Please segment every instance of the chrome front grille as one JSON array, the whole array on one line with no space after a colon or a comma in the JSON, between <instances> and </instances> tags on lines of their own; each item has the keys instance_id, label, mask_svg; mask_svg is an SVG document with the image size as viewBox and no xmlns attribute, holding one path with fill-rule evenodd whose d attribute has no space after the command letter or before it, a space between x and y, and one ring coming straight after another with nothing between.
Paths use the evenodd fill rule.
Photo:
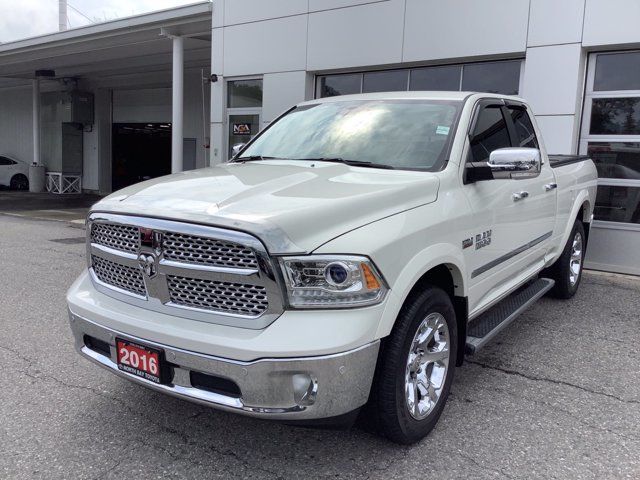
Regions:
<instances>
[{"instance_id":1,"label":"chrome front grille","mask_svg":"<svg viewBox=\"0 0 640 480\"><path fill-rule=\"evenodd\" d=\"M139 246L139 229L132 226L114 224L100 223L93 223L91 230L91 241L96 244L123 251L133 253L137 253Z\"/></svg>"},{"instance_id":2,"label":"chrome front grille","mask_svg":"<svg viewBox=\"0 0 640 480\"><path fill-rule=\"evenodd\" d=\"M238 283L221 282L173 276L168 276L167 280L172 303L189 307L241 315L258 316L265 312L268 307L267 293L265 287Z\"/></svg>"},{"instance_id":3,"label":"chrome front grille","mask_svg":"<svg viewBox=\"0 0 640 480\"><path fill-rule=\"evenodd\" d=\"M256 256L252 249L242 245L217 239L172 232L167 232L164 236L163 241L164 259L186 263L235 268L257 268Z\"/></svg>"},{"instance_id":4,"label":"chrome front grille","mask_svg":"<svg viewBox=\"0 0 640 480\"><path fill-rule=\"evenodd\" d=\"M101 282L140 296L146 296L146 289L142 273L139 269L117 263L92 254L92 265L96 276Z\"/></svg>"},{"instance_id":5,"label":"chrome front grille","mask_svg":"<svg viewBox=\"0 0 640 480\"><path fill-rule=\"evenodd\" d=\"M101 213L94 213L89 218L88 254L90 270L96 288L106 294L132 304L167 314L215 323L253 328L264 328L283 312L282 290L278 282L274 264L260 241L248 234L222 229L165 220ZM146 234L141 242L141 228Z\"/></svg>"}]
</instances>

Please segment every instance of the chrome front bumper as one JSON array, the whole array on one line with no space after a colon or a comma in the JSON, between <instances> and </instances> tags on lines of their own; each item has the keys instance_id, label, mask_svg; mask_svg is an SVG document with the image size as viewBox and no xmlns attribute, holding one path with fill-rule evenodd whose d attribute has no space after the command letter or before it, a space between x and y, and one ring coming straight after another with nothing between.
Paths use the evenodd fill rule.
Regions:
<instances>
[{"instance_id":1,"label":"chrome front bumper","mask_svg":"<svg viewBox=\"0 0 640 480\"><path fill-rule=\"evenodd\" d=\"M103 327L70 311L70 324L75 337L76 349L85 357L116 374L124 378L161 392L219 409L262 418L294 420L307 420L333 417L347 413L365 404L368 399L378 354L379 341L339 354L300 358L262 359L250 362L237 361L200 354L145 340ZM161 349L171 367L171 378L168 384L158 384L122 371L116 365L115 337L134 341ZM194 387L191 382L192 371L234 382L239 387L240 395L230 395L212 390ZM87 336L109 345L109 356L92 346Z\"/></svg>"}]
</instances>

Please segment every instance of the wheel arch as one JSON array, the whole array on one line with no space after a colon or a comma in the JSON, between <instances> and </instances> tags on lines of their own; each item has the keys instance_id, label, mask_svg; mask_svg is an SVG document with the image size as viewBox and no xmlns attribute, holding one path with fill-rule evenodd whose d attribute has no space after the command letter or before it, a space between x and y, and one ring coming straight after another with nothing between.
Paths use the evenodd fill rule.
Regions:
<instances>
[{"instance_id":1,"label":"wheel arch","mask_svg":"<svg viewBox=\"0 0 640 480\"><path fill-rule=\"evenodd\" d=\"M17 177L22 177L28 180L28 176L25 174L21 172L17 172L19 173L15 173L11 178L12 179L19 178Z\"/></svg>"},{"instance_id":2,"label":"wheel arch","mask_svg":"<svg viewBox=\"0 0 640 480\"><path fill-rule=\"evenodd\" d=\"M585 238L585 247L588 243L591 224L593 208L591 203L588 198L583 201L577 214L575 218L581 220L584 226Z\"/></svg>"},{"instance_id":3,"label":"wheel arch","mask_svg":"<svg viewBox=\"0 0 640 480\"><path fill-rule=\"evenodd\" d=\"M428 285L440 288L450 297L456 313L456 318L458 342L456 365L461 365L464 357L464 348L466 341L466 331L468 316L468 302L465 293L465 286L463 270L456 262L445 262L430 266L413 281L410 287L404 290L403 295L399 298L395 295L399 305L393 315L393 322L383 322L383 329L386 323L386 328L379 332L381 337L387 336L395 325L397 317L408 302L416 293L421 291Z\"/></svg>"},{"instance_id":4,"label":"wheel arch","mask_svg":"<svg viewBox=\"0 0 640 480\"><path fill-rule=\"evenodd\" d=\"M13 181L19 178L24 178L27 182L28 184L29 180L28 176L21 172L18 172L11 176L10 180L9 181L9 185L11 185Z\"/></svg>"},{"instance_id":5,"label":"wheel arch","mask_svg":"<svg viewBox=\"0 0 640 480\"><path fill-rule=\"evenodd\" d=\"M560 243L562 247L554 261L557 260L562 251L562 249L569 239L573 226L576 220L580 220L584 224L586 240L588 240L588 232L590 225L593 208L593 204L589 194L586 190L581 190L577 196L573 204L571 212L568 219L567 225L565 225L563 234Z\"/></svg>"}]
</instances>

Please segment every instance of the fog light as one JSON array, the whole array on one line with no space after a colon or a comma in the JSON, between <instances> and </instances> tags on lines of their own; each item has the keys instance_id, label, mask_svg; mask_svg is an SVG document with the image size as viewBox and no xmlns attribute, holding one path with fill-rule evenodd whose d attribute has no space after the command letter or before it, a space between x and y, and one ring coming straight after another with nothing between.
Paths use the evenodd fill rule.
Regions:
<instances>
[{"instance_id":1,"label":"fog light","mask_svg":"<svg viewBox=\"0 0 640 480\"><path fill-rule=\"evenodd\" d=\"M308 374L295 374L292 378L293 389L294 393L294 400L298 406L309 406L315 403L318 387L317 380Z\"/></svg>"}]
</instances>

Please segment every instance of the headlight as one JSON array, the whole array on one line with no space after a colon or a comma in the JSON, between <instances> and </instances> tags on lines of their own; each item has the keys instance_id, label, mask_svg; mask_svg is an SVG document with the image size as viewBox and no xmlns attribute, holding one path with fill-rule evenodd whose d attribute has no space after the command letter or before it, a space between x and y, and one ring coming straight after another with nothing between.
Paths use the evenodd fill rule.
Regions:
<instances>
[{"instance_id":1,"label":"headlight","mask_svg":"<svg viewBox=\"0 0 640 480\"><path fill-rule=\"evenodd\" d=\"M290 306L297 308L338 308L364 306L378 303L383 299L387 289L383 279L371 261L367 257L349 256L310 255L312 256L285 257L280 260L287 288Z\"/></svg>"}]
</instances>

